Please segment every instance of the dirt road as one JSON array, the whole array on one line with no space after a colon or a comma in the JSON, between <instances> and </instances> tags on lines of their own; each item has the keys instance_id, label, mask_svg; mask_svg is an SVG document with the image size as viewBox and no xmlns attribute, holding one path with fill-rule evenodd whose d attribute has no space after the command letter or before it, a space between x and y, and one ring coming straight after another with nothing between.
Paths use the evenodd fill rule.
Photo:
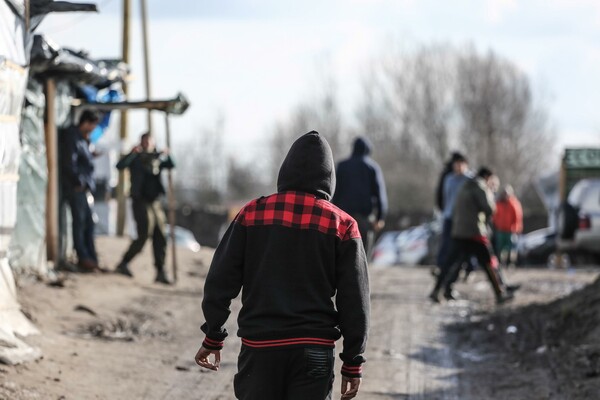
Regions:
<instances>
[{"instance_id":1,"label":"dirt road","mask_svg":"<svg viewBox=\"0 0 600 400\"><path fill-rule=\"evenodd\" d=\"M39 399L67 400L94 399L233 399L232 378L236 368L236 357L240 344L236 336L227 339L221 370L217 373L202 370L194 364L193 357L203 337L199 329L203 319L200 308L203 281L213 252L205 248L198 254L180 250L180 281L174 288L154 285L150 249L146 248L142 256L132 263L133 279L112 275L71 275L62 288L27 282L19 292L23 307L44 334L25 339L42 350L45 358L37 362L14 367L0 366L0 399L22 400ZM495 308L489 288L479 273L467 284L461 284L457 287L467 298L452 304L434 305L429 303L426 296L433 282L427 268L390 268L372 270L372 327L361 399L481 399L474 387L483 382L471 382L465 371L465 362L471 362L481 356L458 349L445 328L446 324L473 319ZM509 278L524 284L517 301L507 308L538 301L548 301L584 285L596 276L595 271L578 271L520 270L511 273ZM98 245L105 264L113 268L127 245L127 241L111 238L99 238ZM235 332L235 318L230 318L229 331ZM546 397L527 397L525 387L518 398L550 398ZM240 303L234 302L232 316L236 315ZM337 399L338 382L334 386Z\"/></svg>"}]
</instances>

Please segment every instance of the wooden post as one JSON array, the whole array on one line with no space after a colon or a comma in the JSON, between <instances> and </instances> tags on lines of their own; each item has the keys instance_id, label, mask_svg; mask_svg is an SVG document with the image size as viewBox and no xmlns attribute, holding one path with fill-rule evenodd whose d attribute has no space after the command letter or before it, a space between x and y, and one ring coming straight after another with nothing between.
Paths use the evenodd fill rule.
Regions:
<instances>
[{"instance_id":1,"label":"wooden post","mask_svg":"<svg viewBox=\"0 0 600 400\"><path fill-rule=\"evenodd\" d=\"M58 143L56 121L56 108L55 104L56 92L56 85L54 79L48 79L46 83L45 137L48 177L47 182L46 205L46 233L47 259L57 265L59 256L59 209L58 170Z\"/></svg>"},{"instance_id":2,"label":"wooden post","mask_svg":"<svg viewBox=\"0 0 600 400\"><path fill-rule=\"evenodd\" d=\"M117 188L117 223L116 232L118 236L122 236L124 233L126 217L126 194L125 185L128 175L126 170L119 171L119 176ZM130 18L131 0L123 0L123 14L122 61L129 65L129 54ZM127 110L121 110L120 127L120 133L121 145L124 143L128 136L127 129ZM127 98L127 83L125 80L122 85L125 98ZM121 148L122 156L124 152L124 148Z\"/></svg>"},{"instance_id":3,"label":"wooden post","mask_svg":"<svg viewBox=\"0 0 600 400\"><path fill-rule=\"evenodd\" d=\"M170 236L172 252L173 283L177 282L178 276L177 258L176 254L175 231L176 221L175 206L176 208L175 201L172 169L168 169L168 217L170 228ZM166 136L166 143L167 147L171 152L170 126L169 113L165 112Z\"/></svg>"},{"instance_id":4,"label":"wooden post","mask_svg":"<svg viewBox=\"0 0 600 400\"><path fill-rule=\"evenodd\" d=\"M144 58L145 76L145 80L146 100L149 100L151 97L151 78L150 69L148 36L147 21L147 13L146 0L140 0L140 5L142 28L143 50ZM151 136L153 132L152 125L152 112L149 108L147 111L147 121L148 131Z\"/></svg>"},{"instance_id":5,"label":"wooden post","mask_svg":"<svg viewBox=\"0 0 600 400\"><path fill-rule=\"evenodd\" d=\"M26 0L24 1L25 15L25 35L28 35L31 27L31 17L30 4L30 0Z\"/></svg>"}]
</instances>

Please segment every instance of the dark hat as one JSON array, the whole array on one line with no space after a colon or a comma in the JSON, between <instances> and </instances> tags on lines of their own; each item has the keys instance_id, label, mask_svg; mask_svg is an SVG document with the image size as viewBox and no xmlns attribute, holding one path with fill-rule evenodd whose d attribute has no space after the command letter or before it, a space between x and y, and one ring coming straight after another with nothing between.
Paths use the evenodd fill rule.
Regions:
<instances>
[{"instance_id":1,"label":"dark hat","mask_svg":"<svg viewBox=\"0 0 600 400\"><path fill-rule=\"evenodd\" d=\"M493 173L489 168L488 168L484 166L482 166L478 171L476 176L486 179L494 174Z\"/></svg>"},{"instance_id":2,"label":"dark hat","mask_svg":"<svg viewBox=\"0 0 600 400\"><path fill-rule=\"evenodd\" d=\"M451 160L450 160L452 163L457 162L468 162L465 156L459 152L453 152L451 155Z\"/></svg>"}]
</instances>

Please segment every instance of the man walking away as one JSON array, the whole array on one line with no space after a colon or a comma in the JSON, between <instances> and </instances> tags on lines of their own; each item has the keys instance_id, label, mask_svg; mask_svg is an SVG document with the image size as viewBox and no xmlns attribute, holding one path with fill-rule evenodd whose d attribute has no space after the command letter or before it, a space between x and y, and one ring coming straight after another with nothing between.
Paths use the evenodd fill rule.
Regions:
<instances>
[{"instance_id":1,"label":"man walking away","mask_svg":"<svg viewBox=\"0 0 600 400\"><path fill-rule=\"evenodd\" d=\"M359 390L369 319L369 293L366 257L356 221L329 201L335 185L335 172L331 150L327 141L313 130L296 140L283 162L278 176L277 193L254 200L244 206L229 227L216 251L205 283L202 307L207 322L201 326L206 336L195 358L199 366L218 371L224 339L229 335L224 326L230 312L230 302L242 291L242 308L238 317L238 335L243 339L238 361L238 371L234 379L235 397L244 400L316 400L331 399L333 382L334 342L343 335L342 362L342 399L354 398ZM214 354L214 363L209 357Z\"/></svg>"},{"instance_id":2,"label":"man walking away","mask_svg":"<svg viewBox=\"0 0 600 400\"><path fill-rule=\"evenodd\" d=\"M435 286L429 297L435 302L439 302L439 291L444 287L446 299L452 299L452 285L462 265L459 261L472 256L476 257L479 265L483 268L492 286L498 303L511 299L513 296L500 281L494 269L493 263L495 259L488 236L488 223L495 209L495 204L492 193L488 186L492 173L488 168L482 167L474 179L468 179L462 186L457 194L453 211L452 240L449 253L442 267Z\"/></svg>"},{"instance_id":3,"label":"man walking away","mask_svg":"<svg viewBox=\"0 0 600 400\"><path fill-rule=\"evenodd\" d=\"M337 170L337 185L332 202L340 208L351 215L358 223L358 227L360 231L366 253L369 257L374 238L374 232L383 229L385 216L387 212L387 197L384 179L379 165L369 157L371 146L366 138L358 137L355 141L351 157L339 163Z\"/></svg>"},{"instance_id":4,"label":"man walking away","mask_svg":"<svg viewBox=\"0 0 600 400\"><path fill-rule=\"evenodd\" d=\"M80 115L78 126L71 126L65 133L63 155L61 160L62 180L64 194L70 205L72 216L72 226L73 244L77 254L79 267L86 271L92 271L98 268L98 260L94 240L94 226L93 213L88 199L95 190L94 165L93 160L94 156L90 150L90 135L99 122L99 117L94 111L86 110Z\"/></svg>"},{"instance_id":5,"label":"man walking away","mask_svg":"<svg viewBox=\"0 0 600 400\"><path fill-rule=\"evenodd\" d=\"M115 272L131 277L133 276L128 265L131 261L143 248L148 238L152 237L152 242L156 274L155 283L170 284L166 276L164 269L167 242L165 231L165 215L159 198L166 192L161 180L161 170L174 168L174 164L167 151L160 152L156 151L153 138L148 132L141 136L140 144L133 148L131 152L120 160L116 166L120 171L128 167L130 171L131 187L130 191L133 216L137 227L137 238L133 241L117 267Z\"/></svg>"}]
</instances>

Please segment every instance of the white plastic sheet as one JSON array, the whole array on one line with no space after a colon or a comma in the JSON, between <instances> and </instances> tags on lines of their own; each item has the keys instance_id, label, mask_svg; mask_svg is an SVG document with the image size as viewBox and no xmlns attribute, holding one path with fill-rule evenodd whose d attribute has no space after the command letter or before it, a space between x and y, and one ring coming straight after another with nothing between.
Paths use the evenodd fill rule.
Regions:
<instances>
[{"instance_id":1,"label":"white plastic sheet","mask_svg":"<svg viewBox=\"0 0 600 400\"><path fill-rule=\"evenodd\" d=\"M19 127L25 87L27 78L27 70L22 67L26 64L23 21L17 17L5 1L0 1L0 259L7 257L10 236L16 220L16 184L18 177L20 154Z\"/></svg>"},{"instance_id":2,"label":"white plastic sheet","mask_svg":"<svg viewBox=\"0 0 600 400\"><path fill-rule=\"evenodd\" d=\"M19 180L17 194L18 203L17 210L17 220L10 247L10 262L13 269L18 273L33 273L37 275L44 275L47 271L45 239L45 203L47 179L47 173L44 128L44 118L45 100L42 83L30 78L26 93L26 104L23 110L21 125L21 133L22 153L19 171Z\"/></svg>"}]
</instances>

